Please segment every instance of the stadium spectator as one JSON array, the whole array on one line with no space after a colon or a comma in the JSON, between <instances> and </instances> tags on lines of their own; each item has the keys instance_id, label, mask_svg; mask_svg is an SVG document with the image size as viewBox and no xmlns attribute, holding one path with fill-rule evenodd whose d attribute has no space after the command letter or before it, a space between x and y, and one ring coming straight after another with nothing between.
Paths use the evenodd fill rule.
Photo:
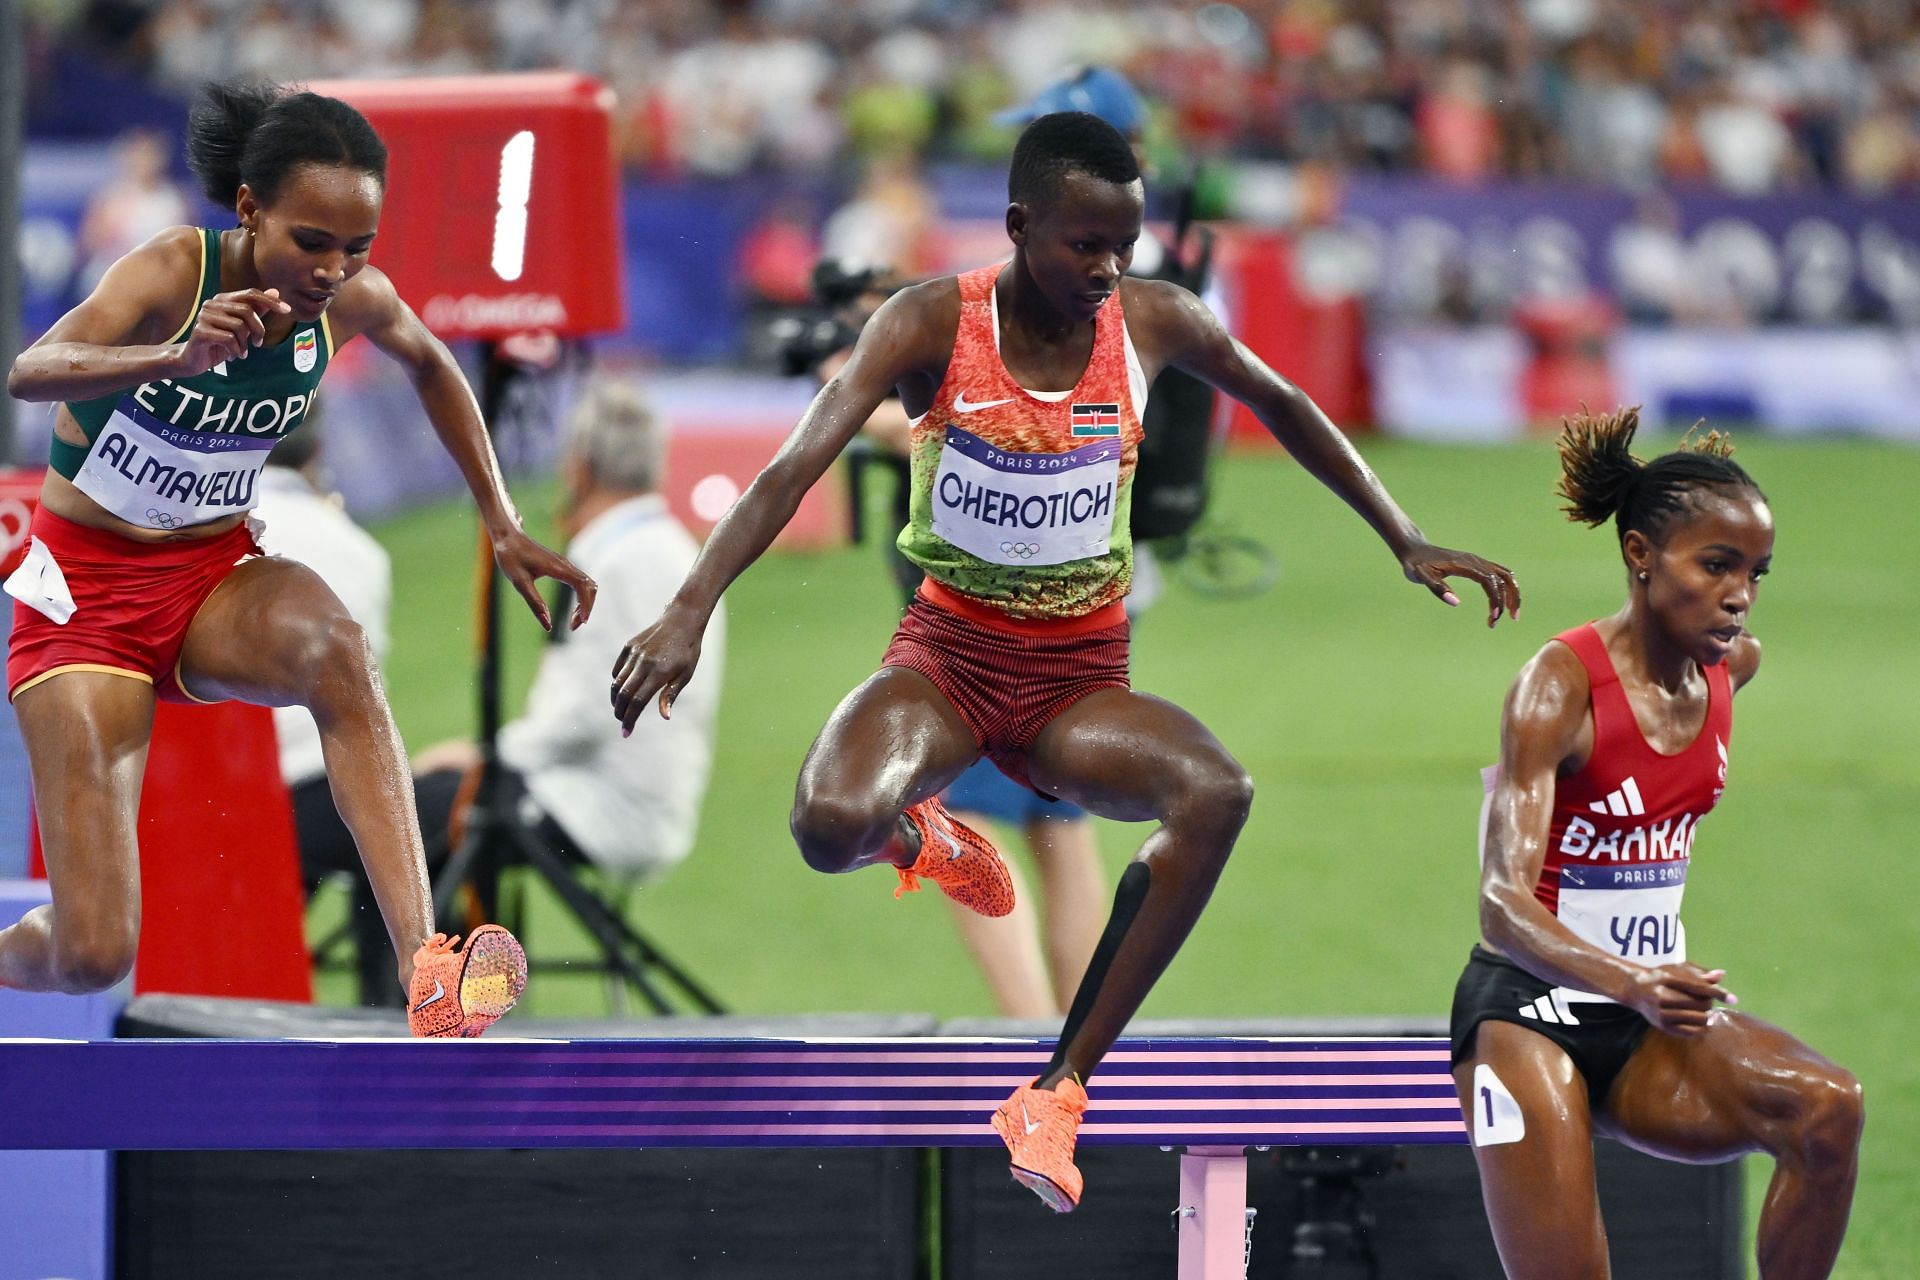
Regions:
<instances>
[{"instance_id":1,"label":"stadium spectator","mask_svg":"<svg viewBox=\"0 0 1920 1280\"><path fill-rule=\"evenodd\" d=\"M936 202L917 170L911 151L891 151L872 157L858 193L829 216L822 230L822 256L833 260L856 265L884 267L903 278L916 279L934 272L940 268Z\"/></svg>"},{"instance_id":2,"label":"stadium spectator","mask_svg":"<svg viewBox=\"0 0 1920 1280\"><path fill-rule=\"evenodd\" d=\"M1175 6L1120 0L1093 11L1058 0L978 0L958 7L925 0L763 0L623 5L584 0L472 8L437 0L296 4L162 0L108 31L83 19L83 6L34 6L35 43L52 34L94 52L118 40L125 63L177 88L205 78L210 62L265 78L570 68L601 76L621 95L621 153L634 165L719 177L764 168L818 171L839 154L912 150L925 159L983 155L982 104L1032 95L1069 65L1098 62L1124 69L1162 101L1180 146L1191 152L1473 177L1486 174L1574 176L1641 190L1658 174L1751 190L1914 181L1912 162L1865 164L1848 157L1912 130L1920 36L1916 0L1860 5L1733 0L1706 7L1665 0L1430 4Z\"/></svg>"},{"instance_id":3,"label":"stadium spectator","mask_svg":"<svg viewBox=\"0 0 1920 1280\"><path fill-rule=\"evenodd\" d=\"M75 288L80 297L91 293L108 266L165 228L191 221L191 213L185 193L168 173L169 159L165 140L152 131L136 128L119 137L113 148L115 171L90 198L78 236L83 263Z\"/></svg>"}]
</instances>

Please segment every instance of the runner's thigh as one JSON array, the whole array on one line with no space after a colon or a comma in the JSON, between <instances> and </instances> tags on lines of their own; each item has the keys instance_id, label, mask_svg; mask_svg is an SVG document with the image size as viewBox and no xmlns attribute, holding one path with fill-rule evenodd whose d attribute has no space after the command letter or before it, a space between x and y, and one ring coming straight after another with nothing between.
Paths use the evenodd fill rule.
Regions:
<instances>
[{"instance_id":1,"label":"runner's thigh","mask_svg":"<svg viewBox=\"0 0 1920 1280\"><path fill-rule=\"evenodd\" d=\"M318 574L302 563L276 556L261 556L239 565L210 595L193 620L186 637L180 665L183 686L195 697L205 700L232 698L268 706L297 703L308 691L317 668L373 657L356 622Z\"/></svg>"},{"instance_id":2,"label":"runner's thigh","mask_svg":"<svg viewBox=\"0 0 1920 1280\"><path fill-rule=\"evenodd\" d=\"M1620 1074L1595 1120L1602 1131L1650 1154L1693 1163L1723 1160L1765 1147L1769 1126L1791 1122L1805 1110L1810 1094L1847 1077L1844 1071L1784 1030L1743 1014L1720 1009L1704 1033L1685 1037L1650 1031Z\"/></svg>"},{"instance_id":3,"label":"runner's thigh","mask_svg":"<svg viewBox=\"0 0 1920 1280\"><path fill-rule=\"evenodd\" d=\"M847 696L835 710L810 749L799 779L799 797L856 794L879 808L903 808L940 792L980 756L978 742L951 703L926 677L903 667L882 668Z\"/></svg>"},{"instance_id":4,"label":"runner's thigh","mask_svg":"<svg viewBox=\"0 0 1920 1280\"><path fill-rule=\"evenodd\" d=\"M1070 801L1104 817L1128 822L1165 818L1181 800L1198 795L1219 795L1223 802L1244 802L1251 790L1244 770L1206 726L1190 713L1163 698L1111 686L1093 692L1055 717L1036 737L1028 753L1031 779L1041 791Z\"/></svg>"},{"instance_id":5,"label":"runner's thigh","mask_svg":"<svg viewBox=\"0 0 1920 1280\"><path fill-rule=\"evenodd\" d=\"M1542 1035L1508 1022L1482 1021L1476 1029L1472 1055L1453 1069L1456 1086L1477 1162L1488 1219L1509 1280L1583 1280L1608 1276L1608 1254L1595 1183L1592 1128L1585 1082L1565 1050Z\"/></svg>"}]
</instances>

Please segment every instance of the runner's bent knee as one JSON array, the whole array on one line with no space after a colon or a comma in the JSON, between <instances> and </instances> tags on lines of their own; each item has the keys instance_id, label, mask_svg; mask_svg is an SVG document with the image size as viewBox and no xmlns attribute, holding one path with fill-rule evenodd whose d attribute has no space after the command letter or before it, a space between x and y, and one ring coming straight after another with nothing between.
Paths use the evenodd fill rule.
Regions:
<instances>
[{"instance_id":1,"label":"runner's bent knee","mask_svg":"<svg viewBox=\"0 0 1920 1280\"><path fill-rule=\"evenodd\" d=\"M124 979L132 970L137 950L138 928L137 920L122 918L79 927L63 925L61 912L55 912L53 932L53 964L59 989L71 994L83 994L107 989Z\"/></svg>"},{"instance_id":2,"label":"runner's bent knee","mask_svg":"<svg viewBox=\"0 0 1920 1280\"><path fill-rule=\"evenodd\" d=\"M1255 787L1249 773L1231 756L1222 752L1205 754L1188 762L1181 768L1166 818L1171 825L1208 827L1228 836L1236 835L1249 817Z\"/></svg>"},{"instance_id":3,"label":"runner's bent knee","mask_svg":"<svg viewBox=\"0 0 1920 1280\"><path fill-rule=\"evenodd\" d=\"M374 655L364 628L343 612L312 620L296 643L291 667L309 699L308 706L358 698L376 686L377 679Z\"/></svg>"},{"instance_id":4,"label":"runner's bent knee","mask_svg":"<svg viewBox=\"0 0 1920 1280\"><path fill-rule=\"evenodd\" d=\"M806 789L796 799L790 818L790 830L806 862L813 869L832 873L847 870L859 858L885 840L897 816L877 811L869 800L843 792L823 792Z\"/></svg>"},{"instance_id":5,"label":"runner's bent knee","mask_svg":"<svg viewBox=\"0 0 1920 1280\"><path fill-rule=\"evenodd\" d=\"M1842 1068L1835 1067L1808 1075L1792 1125L1790 1142L1808 1164L1832 1165L1850 1162L1858 1147L1864 1124L1864 1102L1862 1086L1856 1077Z\"/></svg>"}]
</instances>

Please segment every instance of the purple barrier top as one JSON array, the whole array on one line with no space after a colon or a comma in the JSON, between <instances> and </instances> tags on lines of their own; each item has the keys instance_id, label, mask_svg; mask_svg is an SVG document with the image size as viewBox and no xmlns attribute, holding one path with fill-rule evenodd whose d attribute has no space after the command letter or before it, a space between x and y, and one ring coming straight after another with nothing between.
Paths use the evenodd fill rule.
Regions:
<instances>
[{"instance_id":1,"label":"purple barrier top","mask_svg":"<svg viewBox=\"0 0 1920 1280\"><path fill-rule=\"evenodd\" d=\"M310 1148L991 1146L999 1141L986 1122L997 1104L1044 1065L1049 1046L1041 1041L926 1039L781 1040L743 1039L619 1041L291 1041L131 1040L91 1042L0 1041L0 1149L306 1149ZM1123 1039L1101 1066L1080 1141L1098 1145L1256 1145L1454 1143L1465 1141L1443 1039L1238 1039Z\"/></svg>"}]
</instances>

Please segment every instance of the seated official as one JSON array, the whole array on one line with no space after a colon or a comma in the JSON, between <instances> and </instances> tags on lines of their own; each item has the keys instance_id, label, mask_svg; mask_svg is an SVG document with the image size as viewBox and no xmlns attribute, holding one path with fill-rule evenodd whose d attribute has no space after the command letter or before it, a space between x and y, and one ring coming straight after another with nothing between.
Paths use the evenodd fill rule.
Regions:
<instances>
[{"instance_id":1,"label":"seated official","mask_svg":"<svg viewBox=\"0 0 1920 1280\"><path fill-rule=\"evenodd\" d=\"M577 554L589 558L602 591L591 619L576 631L554 630L522 717L503 727L497 743L510 812L522 826L567 858L594 864L627 880L644 880L674 866L690 852L709 775L724 648L724 615L717 612L708 633L706 663L675 704L672 721L650 720L625 740L606 710L610 671L626 637L661 611L694 559L698 546L655 491L661 474L662 440L653 414L639 394L616 383L590 385L568 420L559 468L562 490L557 522ZM292 473L263 483L268 549L301 559L321 573L378 644L384 641L391 574L383 551L310 483ZM278 723L309 892L329 874L345 873L355 880L354 932L362 956L382 956L385 936L350 835L333 809L316 744L302 747L308 729ZM430 869L437 873L457 842L481 753L473 742L450 742L429 749L414 759L414 791ZM361 964L361 1002L397 1006L402 1000L396 982Z\"/></svg>"},{"instance_id":2,"label":"seated official","mask_svg":"<svg viewBox=\"0 0 1920 1280\"><path fill-rule=\"evenodd\" d=\"M523 716L502 728L498 741L501 775L519 821L561 852L630 880L650 879L677 864L690 852L711 770L724 645L724 614L716 612L706 635L703 666L675 701L671 720L652 717L625 737L608 711L609 676L626 638L660 615L692 564L699 547L656 491L661 476L663 442L652 410L635 390L616 382L591 384L569 417L559 468L562 490L558 524L569 539L569 555L600 583L600 597L590 621L570 634L556 631L541 663ZM481 758L474 743L447 743L425 751L415 760L416 780L423 794L471 772Z\"/></svg>"}]
</instances>

